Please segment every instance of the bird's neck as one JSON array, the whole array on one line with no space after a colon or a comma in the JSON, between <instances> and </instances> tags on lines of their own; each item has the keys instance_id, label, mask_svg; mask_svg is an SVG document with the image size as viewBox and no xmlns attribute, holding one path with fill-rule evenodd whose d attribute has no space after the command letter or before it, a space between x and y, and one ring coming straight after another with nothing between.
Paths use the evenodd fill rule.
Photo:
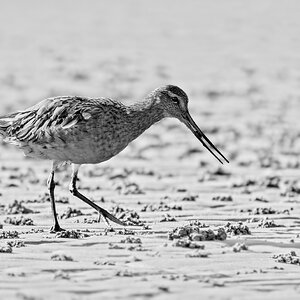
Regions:
<instances>
[{"instance_id":1,"label":"bird's neck","mask_svg":"<svg viewBox=\"0 0 300 300\"><path fill-rule=\"evenodd\" d=\"M154 99L151 97L146 97L143 101L137 102L127 107L127 113L128 117L131 127L133 135L133 140L137 137L152 125L157 122L164 118L163 110L160 105L159 99Z\"/></svg>"}]
</instances>

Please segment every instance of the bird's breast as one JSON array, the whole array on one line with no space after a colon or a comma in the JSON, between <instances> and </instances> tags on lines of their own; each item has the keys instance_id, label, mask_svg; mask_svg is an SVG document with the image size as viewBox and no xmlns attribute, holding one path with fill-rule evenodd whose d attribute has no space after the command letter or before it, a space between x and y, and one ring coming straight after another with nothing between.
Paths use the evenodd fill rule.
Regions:
<instances>
[{"instance_id":1,"label":"bird's breast","mask_svg":"<svg viewBox=\"0 0 300 300\"><path fill-rule=\"evenodd\" d=\"M130 137L128 135L124 126L119 125L112 122L105 124L100 124L88 126L80 129L80 134L75 130L67 135L67 141L62 149L62 156L66 155L65 159L74 163L84 164L85 163L99 163L108 160L123 150L127 146L130 141Z\"/></svg>"}]
</instances>

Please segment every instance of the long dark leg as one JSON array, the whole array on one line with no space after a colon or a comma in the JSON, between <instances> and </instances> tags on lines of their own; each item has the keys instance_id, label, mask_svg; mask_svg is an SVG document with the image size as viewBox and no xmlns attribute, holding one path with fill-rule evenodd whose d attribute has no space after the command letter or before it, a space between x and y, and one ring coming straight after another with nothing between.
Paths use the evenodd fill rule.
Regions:
<instances>
[{"instance_id":1,"label":"long dark leg","mask_svg":"<svg viewBox=\"0 0 300 300\"><path fill-rule=\"evenodd\" d=\"M100 215L102 215L108 224L107 218L108 219L112 221L122 226L125 226L125 224L119 220L107 211L104 209L100 207L90 200L80 193L77 189L76 184L77 180L78 172L80 165L72 164L72 168L73 168L72 172L72 176L70 184L70 192L76 197L80 199L98 211Z\"/></svg>"},{"instance_id":2,"label":"long dark leg","mask_svg":"<svg viewBox=\"0 0 300 300\"><path fill-rule=\"evenodd\" d=\"M56 210L54 192L55 187L54 176L55 170L57 169L58 165L58 163L54 161L53 163L51 172L48 179L47 184L50 196L52 213L53 213L54 223L55 224L51 227L50 232L56 232L64 230L64 229L61 228L58 222L58 220Z\"/></svg>"}]
</instances>

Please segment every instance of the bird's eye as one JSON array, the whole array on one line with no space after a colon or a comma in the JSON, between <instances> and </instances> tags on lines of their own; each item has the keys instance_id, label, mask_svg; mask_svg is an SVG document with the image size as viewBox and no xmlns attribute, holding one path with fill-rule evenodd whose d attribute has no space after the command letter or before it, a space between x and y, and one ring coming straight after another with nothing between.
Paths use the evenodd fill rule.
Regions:
<instances>
[{"instance_id":1,"label":"bird's eye","mask_svg":"<svg viewBox=\"0 0 300 300\"><path fill-rule=\"evenodd\" d=\"M179 104L179 99L176 97L171 97L171 99L174 103Z\"/></svg>"}]
</instances>

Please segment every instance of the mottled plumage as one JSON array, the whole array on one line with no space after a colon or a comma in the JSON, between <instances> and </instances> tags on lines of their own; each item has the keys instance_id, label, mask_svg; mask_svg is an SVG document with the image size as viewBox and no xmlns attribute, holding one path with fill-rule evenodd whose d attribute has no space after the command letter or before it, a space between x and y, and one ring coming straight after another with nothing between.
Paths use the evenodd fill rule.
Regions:
<instances>
[{"instance_id":1,"label":"mottled plumage","mask_svg":"<svg viewBox=\"0 0 300 300\"><path fill-rule=\"evenodd\" d=\"M61 162L69 162L73 164L73 171L70 189L73 194L99 211L99 213L117 223L122 225L120 221L79 193L76 188L77 173L80 165L90 163L99 163L107 160L116 155L154 123L159 121L165 117L175 117L187 125L206 148L220 160L210 149L211 146L222 158L226 159L212 144L205 136L190 117L187 106L188 98L184 91L175 86L169 85L154 90L143 101L127 106L119 102L106 98L93 99L74 96L65 96L46 99L35 105L23 111L17 112L0 117L0 134L6 142L13 143L23 150L26 155L32 157L53 160L53 167L49 177L48 183L55 223L53 228L54 232L62 229L58 226L54 201L54 172Z\"/></svg>"},{"instance_id":2,"label":"mottled plumage","mask_svg":"<svg viewBox=\"0 0 300 300\"><path fill-rule=\"evenodd\" d=\"M146 129L154 122L159 120L163 116L151 112L151 104L147 105L147 100L141 110L141 106L126 106L119 102L104 98L96 99L68 96L47 99L30 108L20 112L11 114L0 118L0 134L4 137L4 141L15 144L23 150L27 156L60 161L65 161L78 164L89 163L99 163L112 157L122 150L134 139Z\"/></svg>"}]
</instances>

